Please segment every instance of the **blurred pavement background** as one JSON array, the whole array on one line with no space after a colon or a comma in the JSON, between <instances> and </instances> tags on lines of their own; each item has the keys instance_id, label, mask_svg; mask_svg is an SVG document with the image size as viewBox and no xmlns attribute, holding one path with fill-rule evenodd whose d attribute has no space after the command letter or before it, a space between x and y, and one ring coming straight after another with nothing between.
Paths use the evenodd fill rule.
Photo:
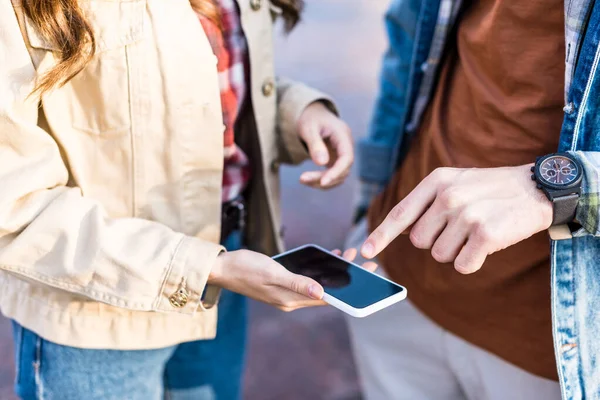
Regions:
<instances>
[{"instance_id":1,"label":"blurred pavement background","mask_svg":"<svg viewBox=\"0 0 600 400\"><path fill-rule=\"evenodd\" d=\"M307 5L302 24L288 37L281 37L276 41L277 69L279 74L307 83L332 95L336 100L343 117L351 127L356 139L365 134L377 87L377 79L381 56L386 46L382 19L389 0L306 0ZM360 400L360 392L350 351L346 328L341 314L330 307L287 314L253 302L251 308L250 346L244 398L250 400ZM349 228L356 185L355 179L351 179L343 186L327 192L317 192L299 185L298 177L311 166L307 164L299 167L282 169L284 222L288 248L311 242L330 248L340 248ZM0 316L0 400L12 400L13 368L13 352L10 323Z\"/></svg>"}]
</instances>

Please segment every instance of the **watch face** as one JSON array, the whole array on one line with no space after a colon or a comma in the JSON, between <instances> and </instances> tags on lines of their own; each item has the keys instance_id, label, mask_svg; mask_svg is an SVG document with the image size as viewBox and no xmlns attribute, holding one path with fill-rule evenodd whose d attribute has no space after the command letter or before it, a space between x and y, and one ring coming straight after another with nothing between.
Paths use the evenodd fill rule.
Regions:
<instances>
[{"instance_id":1,"label":"watch face","mask_svg":"<svg viewBox=\"0 0 600 400\"><path fill-rule=\"evenodd\" d=\"M544 181L554 186L568 186L576 180L579 174L579 170L578 167L571 159L564 156L558 155L549 157L542 162L539 167L539 174Z\"/></svg>"}]
</instances>

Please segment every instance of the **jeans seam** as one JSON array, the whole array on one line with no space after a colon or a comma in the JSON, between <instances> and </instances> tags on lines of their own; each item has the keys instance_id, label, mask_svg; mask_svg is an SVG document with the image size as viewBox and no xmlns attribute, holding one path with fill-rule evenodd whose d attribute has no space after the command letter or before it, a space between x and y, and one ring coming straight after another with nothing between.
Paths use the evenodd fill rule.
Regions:
<instances>
[{"instance_id":1,"label":"jeans seam","mask_svg":"<svg viewBox=\"0 0 600 400\"><path fill-rule=\"evenodd\" d=\"M41 360L42 342L42 338L38 336L36 339L35 360L33 364L35 377L34 375L36 390L36 397L40 400L44 400L44 393L42 380L41 373Z\"/></svg>"}]
</instances>

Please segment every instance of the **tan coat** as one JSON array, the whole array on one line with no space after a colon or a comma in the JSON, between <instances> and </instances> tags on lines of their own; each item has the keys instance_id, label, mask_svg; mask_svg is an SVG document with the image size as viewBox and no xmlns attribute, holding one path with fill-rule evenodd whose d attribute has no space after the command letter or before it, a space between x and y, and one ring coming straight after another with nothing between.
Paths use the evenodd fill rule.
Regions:
<instances>
[{"instance_id":1,"label":"tan coat","mask_svg":"<svg viewBox=\"0 0 600 400\"><path fill-rule=\"evenodd\" d=\"M218 290L208 287L205 304L200 301L211 267L219 252L221 192L223 161L223 128L215 56L188 0L81 0L95 31L99 50L90 64L64 87L48 93L40 100L30 96L36 74L45 72L55 64L52 46L42 40L24 16L17 0L0 0L0 311L54 343L87 348L140 349L156 348L215 336L216 307L208 308ZM272 16L267 1L240 0L242 23L249 44L251 68L251 104L242 111L242 146L254 162L248 233L250 247L270 254L281 249L278 168L279 162L298 163L308 156L295 128L300 114L308 104L325 96L296 82L275 81L272 58ZM190 300L178 309L168 300L184 281Z\"/></svg>"}]
</instances>

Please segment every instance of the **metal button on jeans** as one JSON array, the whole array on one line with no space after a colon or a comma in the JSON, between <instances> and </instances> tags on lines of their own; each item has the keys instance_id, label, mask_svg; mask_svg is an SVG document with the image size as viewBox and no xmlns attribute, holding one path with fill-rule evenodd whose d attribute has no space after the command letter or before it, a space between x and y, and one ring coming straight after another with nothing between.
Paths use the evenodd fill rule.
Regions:
<instances>
[{"instance_id":1,"label":"metal button on jeans","mask_svg":"<svg viewBox=\"0 0 600 400\"><path fill-rule=\"evenodd\" d=\"M262 4L262 0L251 0L250 3L252 10L256 11L260 10Z\"/></svg>"},{"instance_id":2,"label":"metal button on jeans","mask_svg":"<svg viewBox=\"0 0 600 400\"><path fill-rule=\"evenodd\" d=\"M263 84L262 88L262 92L264 96L268 97L269 96L273 93L275 87L274 83L272 79L267 79Z\"/></svg>"}]
</instances>

